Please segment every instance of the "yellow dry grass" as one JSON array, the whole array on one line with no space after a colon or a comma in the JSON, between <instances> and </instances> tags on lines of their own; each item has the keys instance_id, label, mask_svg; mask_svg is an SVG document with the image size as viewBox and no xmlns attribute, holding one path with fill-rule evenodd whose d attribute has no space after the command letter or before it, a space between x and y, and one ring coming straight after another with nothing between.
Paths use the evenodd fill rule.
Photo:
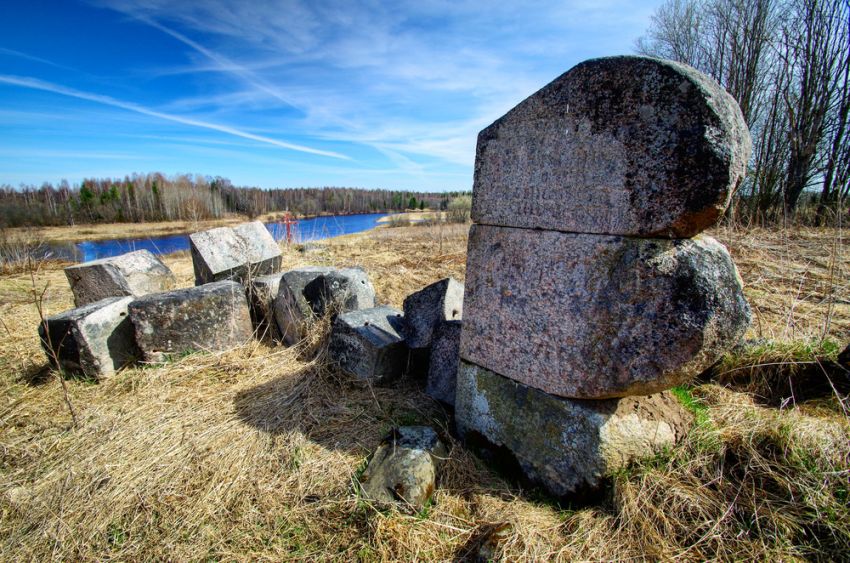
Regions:
<instances>
[{"instance_id":1,"label":"yellow dry grass","mask_svg":"<svg viewBox=\"0 0 850 563\"><path fill-rule=\"evenodd\" d=\"M33 284L51 313L73 305L60 264L48 264L38 271L0 277L0 542L0 560L447 560L471 558L483 552L504 560L719 559L766 558L786 560L846 556L850 541L847 489L850 436L846 417L829 410L816 416L799 409L777 410L754 405L746 396L706 384L693 391L704 403L703 421L686 443L615 478L612 492L588 508L563 507L503 480L456 442L441 472L433 504L420 514L378 509L360 499L352 483L368 455L394 424L428 423L448 431L449 417L410 380L387 387L359 386L326 370L321 359L305 363L296 351L255 343L227 353L189 356L164 366L127 369L102 384L69 379L68 389L80 423L73 428L58 384L37 344ZM847 338L847 252L831 232L717 232L737 259L759 320L752 332L786 338L818 338L829 314L829 336ZM381 302L400 306L405 295L447 275L465 279L466 226L388 228L326 241L313 253L286 249L285 267L307 264L361 265L369 272ZM191 261L186 253L165 259L184 287L192 284Z\"/></svg>"},{"instance_id":2,"label":"yellow dry grass","mask_svg":"<svg viewBox=\"0 0 850 563\"><path fill-rule=\"evenodd\" d=\"M193 221L173 221L129 223L81 224L70 226L31 227L7 229L10 237L26 237L49 243L54 242L70 242L108 240L118 238L144 238L176 234L189 233L224 226L234 225L248 220L247 216L233 215L220 219Z\"/></svg>"}]
</instances>

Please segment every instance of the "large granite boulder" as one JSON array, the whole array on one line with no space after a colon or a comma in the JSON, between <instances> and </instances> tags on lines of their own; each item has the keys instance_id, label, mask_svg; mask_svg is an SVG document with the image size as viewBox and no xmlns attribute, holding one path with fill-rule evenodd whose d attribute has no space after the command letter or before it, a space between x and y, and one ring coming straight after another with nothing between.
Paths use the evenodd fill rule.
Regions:
<instances>
[{"instance_id":1,"label":"large granite boulder","mask_svg":"<svg viewBox=\"0 0 850 563\"><path fill-rule=\"evenodd\" d=\"M419 512L435 492L437 472L442 460L446 458L448 452L433 428L422 426L411 426L397 428L381 443L373 455L368 465L359 478L361 490L365 498L385 504L399 503Z\"/></svg>"},{"instance_id":2,"label":"large granite boulder","mask_svg":"<svg viewBox=\"0 0 850 563\"><path fill-rule=\"evenodd\" d=\"M148 250L140 250L117 256L100 259L70 266L64 270L73 294L76 307L111 297L138 296L169 290L175 284L176 278L169 268Z\"/></svg>"},{"instance_id":3,"label":"large granite boulder","mask_svg":"<svg viewBox=\"0 0 850 563\"><path fill-rule=\"evenodd\" d=\"M329 357L341 370L360 380L376 382L385 382L401 376L406 368L408 349L401 334L404 321L402 312L386 306L350 312L339 315L334 322L328 348Z\"/></svg>"},{"instance_id":4,"label":"large granite boulder","mask_svg":"<svg viewBox=\"0 0 850 563\"><path fill-rule=\"evenodd\" d=\"M443 323L447 321L457 321L462 319L464 286L452 278L446 278L425 287L421 290L406 297L403 306L406 322L405 336L409 348L423 348L431 346L432 337L435 330Z\"/></svg>"},{"instance_id":5,"label":"large granite boulder","mask_svg":"<svg viewBox=\"0 0 850 563\"><path fill-rule=\"evenodd\" d=\"M304 296L305 287L319 276L335 271L333 267L313 266L308 266L284 272L280 281L278 293L273 303L274 317L279 329L284 344L291 346L303 339L308 322L313 318L312 306Z\"/></svg>"},{"instance_id":6,"label":"large granite boulder","mask_svg":"<svg viewBox=\"0 0 850 563\"><path fill-rule=\"evenodd\" d=\"M425 391L431 397L450 406L455 407L456 380L459 363L459 351L462 328L462 321L445 321L438 326L434 333L431 346L428 372Z\"/></svg>"},{"instance_id":7,"label":"large granite boulder","mask_svg":"<svg viewBox=\"0 0 850 563\"><path fill-rule=\"evenodd\" d=\"M645 57L625 56L589 60L576 66L516 106L479 134L474 175L472 214L474 223L575 232L654 237L691 237L712 225L720 218L743 177L751 149L750 136L737 102L712 79L684 64Z\"/></svg>"},{"instance_id":8,"label":"large granite boulder","mask_svg":"<svg viewBox=\"0 0 850 563\"><path fill-rule=\"evenodd\" d=\"M282 271L274 274L253 278L247 286L247 292L255 333L261 338L267 337L274 341L281 341L282 335L274 318L274 301L278 294L283 275Z\"/></svg>"},{"instance_id":9,"label":"large granite boulder","mask_svg":"<svg viewBox=\"0 0 850 563\"><path fill-rule=\"evenodd\" d=\"M564 397L595 399L654 393L688 381L719 359L724 352L740 340L749 324L750 313L736 268L726 248L707 235L689 239L644 239L474 225L470 231L461 358L530 386Z\"/></svg>"},{"instance_id":10,"label":"large granite boulder","mask_svg":"<svg viewBox=\"0 0 850 563\"><path fill-rule=\"evenodd\" d=\"M367 273L361 268L356 267L331 271L318 276L304 287L303 296L310 305L313 312L317 317L321 317L330 311L334 314L371 308L375 306L375 290L370 281Z\"/></svg>"},{"instance_id":11,"label":"large granite boulder","mask_svg":"<svg viewBox=\"0 0 850 563\"><path fill-rule=\"evenodd\" d=\"M189 238L195 276L197 285L224 280L233 280L245 283L252 278L274 273L280 270L282 258L280 248L262 222L255 221L231 227L222 227L191 234Z\"/></svg>"},{"instance_id":12,"label":"large granite boulder","mask_svg":"<svg viewBox=\"0 0 850 563\"><path fill-rule=\"evenodd\" d=\"M38 328L42 345L52 363L57 361L62 369L72 373L81 373L87 377L99 379L112 375L117 370L134 360L138 355L133 328L128 315L128 304L135 298L131 297L111 297L45 318Z\"/></svg>"},{"instance_id":13,"label":"large granite boulder","mask_svg":"<svg viewBox=\"0 0 850 563\"><path fill-rule=\"evenodd\" d=\"M458 374L456 402L456 420L458 431L469 445L485 454L508 470L520 468L522 477L545 488L551 494L562 497L589 492L603 484L605 478L632 462L672 446L683 438L692 423L692 417L669 392L646 396L604 400L577 400L557 397L527 386L462 360Z\"/></svg>"},{"instance_id":14,"label":"large granite boulder","mask_svg":"<svg viewBox=\"0 0 850 563\"><path fill-rule=\"evenodd\" d=\"M146 362L155 363L167 361L176 356L195 351L213 352L226 350L247 343L252 337L253 331L244 286L232 281L220 281L196 287L149 295L134 300L128 305L129 316L135 328L136 340Z\"/></svg>"}]
</instances>

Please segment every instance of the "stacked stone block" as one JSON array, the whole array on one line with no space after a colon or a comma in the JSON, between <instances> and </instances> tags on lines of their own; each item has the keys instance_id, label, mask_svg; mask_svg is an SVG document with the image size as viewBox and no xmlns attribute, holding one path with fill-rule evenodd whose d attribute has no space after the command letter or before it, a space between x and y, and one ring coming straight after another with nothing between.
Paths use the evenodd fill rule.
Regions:
<instances>
[{"instance_id":1,"label":"stacked stone block","mask_svg":"<svg viewBox=\"0 0 850 563\"><path fill-rule=\"evenodd\" d=\"M537 92L479 134L476 158L472 214L456 399L457 429L469 440L512 452L526 476L559 496L597 486L606 475L654 449L671 445L682 436L684 412L665 390L688 381L708 367L744 335L750 315L735 265L724 246L700 232L717 223L744 174L750 148L750 137L736 102L711 79L684 65L646 57L614 57L583 62Z\"/></svg>"}]
</instances>

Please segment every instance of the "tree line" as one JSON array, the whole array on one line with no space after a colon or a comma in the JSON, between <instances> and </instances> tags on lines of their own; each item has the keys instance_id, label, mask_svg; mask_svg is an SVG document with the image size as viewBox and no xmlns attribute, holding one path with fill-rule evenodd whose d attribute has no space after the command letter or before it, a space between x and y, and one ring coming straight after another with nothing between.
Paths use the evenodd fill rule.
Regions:
<instances>
[{"instance_id":1,"label":"tree line","mask_svg":"<svg viewBox=\"0 0 850 563\"><path fill-rule=\"evenodd\" d=\"M753 223L800 218L802 208L810 209L813 222L819 224L843 212L850 194L850 145L848 138L850 102L850 5L847 0L668 0L655 12L648 33L637 42L637 50L643 54L673 59L690 65L715 78L738 102L752 134L754 148L747 176L730 211L734 218Z\"/></svg>"},{"instance_id":2,"label":"tree line","mask_svg":"<svg viewBox=\"0 0 850 563\"><path fill-rule=\"evenodd\" d=\"M232 213L247 215L252 218L268 213L288 211L300 216L402 211L411 208L447 209L451 199L463 192L447 192L443 193L335 187L276 189L233 186L228 178L182 175L170 177L160 173L132 175L117 179L86 179L74 187L64 180L57 185L46 183L40 186L0 186L0 227L71 225L83 223L166 221L194 221L220 218Z\"/></svg>"}]
</instances>

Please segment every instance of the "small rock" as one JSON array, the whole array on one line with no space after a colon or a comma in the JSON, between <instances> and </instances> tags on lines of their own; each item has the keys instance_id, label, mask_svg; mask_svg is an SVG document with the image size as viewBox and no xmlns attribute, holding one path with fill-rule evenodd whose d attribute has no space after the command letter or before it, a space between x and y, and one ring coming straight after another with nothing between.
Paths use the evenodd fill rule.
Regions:
<instances>
[{"instance_id":1,"label":"small rock","mask_svg":"<svg viewBox=\"0 0 850 563\"><path fill-rule=\"evenodd\" d=\"M334 322L328 349L330 359L336 363L341 370L359 379L377 382L385 382L396 378L404 373L406 365L408 349L400 332L404 322L402 311L386 306L340 314Z\"/></svg>"},{"instance_id":2,"label":"small rock","mask_svg":"<svg viewBox=\"0 0 850 563\"><path fill-rule=\"evenodd\" d=\"M245 284L250 278L271 274L280 270L282 259L280 248L262 222L256 221L230 227L221 227L190 234L190 247L195 275L196 285L231 279Z\"/></svg>"},{"instance_id":3,"label":"small rock","mask_svg":"<svg viewBox=\"0 0 850 563\"><path fill-rule=\"evenodd\" d=\"M429 369L426 384L426 393L433 398L453 407L455 403L456 380L459 363L459 350L462 327L462 321L447 321L440 324L434 333L430 356Z\"/></svg>"},{"instance_id":4,"label":"small rock","mask_svg":"<svg viewBox=\"0 0 850 563\"><path fill-rule=\"evenodd\" d=\"M368 274L361 268L348 268L340 270L328 272L317 277L305 286L303 292L304 297L310 305L315 316L322 317L329 311L340 313L371 308L375 306L375 290L368 278Z\"/></svg>"},{"instance_id":5,"label":"small rock","mask_svg":"<svg viewBox=\"0 0 850 563\"><path fill-rule=\"evenodd\" d=\"M363 495L371 500L383 503L401 502L417 511L422 509L435 491L437 471L441 462L447 455L446 449L434 429L424 426L411 426L399 428L388 436L377 449L364 472L359 479Z\"/></svg>"},{"instance_id":6,"label":"small rock","mask_svg":"<svg viewBox=\"0 0 850 563\"><path fill-rule=\"evenodd\" d=\"M128 304L135 298L131 297L111 297L46 318L46 324L39 324L38 329L42 345L52 364L55 355L62 369L74 373L81 373L88 377L100 379L114 374L116 370L133 361L138 355L133 328L128 315Z\"/></svg>"},{"instance_id":7,"label":"small rock","mask_svg":"<svg viewBox=\"0 0 850 563\"><path fill-rule=\"evenodd\" d=\"M135 328L136 340L146 362L157 363L167 361L169 357L195 351L213 352L226 350L243 344L251 339L253 332L244 286L232 281L222 281L189 288L145 296L132 301L128 307L130 318Z\"/></svg>"},{"instance_id":8,"label":"small rock","mask_svg":"<svg viewBox=\"0 0 850 563\"><path fill-rule=\"evenodd\" d=\"M508 451L514 456L509 465L519 466L524 478L543 487L558 497L589 492L599 487L604 479L636 460L673 445L683 438L692 423L692 417L669 392L646 396L604 400L576 400L557 397L527 386L462 360L457 380L456 421L459 432L469 444L487 451Z\"/></svg>"},{"instance_id":9,"label":"small rock","mask_svg":"<svg viewBox=\"0 0 850 563\"><path fill-rule=\"evenodd\" d=\"M148 250L140 250L113 257L100 259L70 266L64 270L74 296L75 306L81 306L110 297L137 296L169 290L175 283L176 279L170 269Z\"/></svg>"},{"instance_id":10,"label":"small rock","mask_svg":"<svg viewBox=\"0 0 850 563\"><path fill-rule=\"evenodd\" d=\"M284 344L290 346L295 344L304 338L307 321L313 318L312 307L305 297L304 292L305 287L319 276L335 271L334 267L308 266L285 272L281 278L278 293L273 304L275 319Z\"/></svg>"},{"instance_id":11,"label":"small rock","mask_svg":"<svg viewBox=\"0 0 850 563\"><path fill-rule=\"evenodd\" d=\"M648 57L624 56L586 60L539 90L481 132L478 137L473 188L472 218L475 223L523 228L648 237L688 238L717 223L743 178L751 149L751 138L737 102L711 78L686 65Z\"/></svg>"},{"instance_id":12,"label":"small rock","mask_svg":"<svg viewBox=\"0 0 850 563\"><path fill-rule=\"evenodd\" d=\"M581 234L475 225L470 229L461 358L525 384L564 397L591 399L650 394L690 381L715 362L744 335L751 317L738 272L726 248L714 239L701 235L692 239L655 239Z\"/></svg>"},{"instance_id":13,"label":"small rock","mask_svg":"<svg viewBox=\"0 0 850 563\"><path fill-rule=\"evenodd\" d=\"M251 315L256 334L261 338L268 336L272 341L280 341L282 336L274 317L274 301L278 294L283 273L277 273L252 279L247 289L249 302L251 307Z\"/></svg>"},{"instance_id":14,"label":"small rock","mask_svg":"<svg viewBox=\"0 0 850 563\"><path fill-rule=\"evenodd\" d=\"M463 310L464 286L452 278L445 278L426 287L421 290L406 297L403 306L406 322L405 336L408 346L412 348L422 348L430 346L433 334L439 325L446 321L462 320Z\"/></svg>"}]
</instances>

